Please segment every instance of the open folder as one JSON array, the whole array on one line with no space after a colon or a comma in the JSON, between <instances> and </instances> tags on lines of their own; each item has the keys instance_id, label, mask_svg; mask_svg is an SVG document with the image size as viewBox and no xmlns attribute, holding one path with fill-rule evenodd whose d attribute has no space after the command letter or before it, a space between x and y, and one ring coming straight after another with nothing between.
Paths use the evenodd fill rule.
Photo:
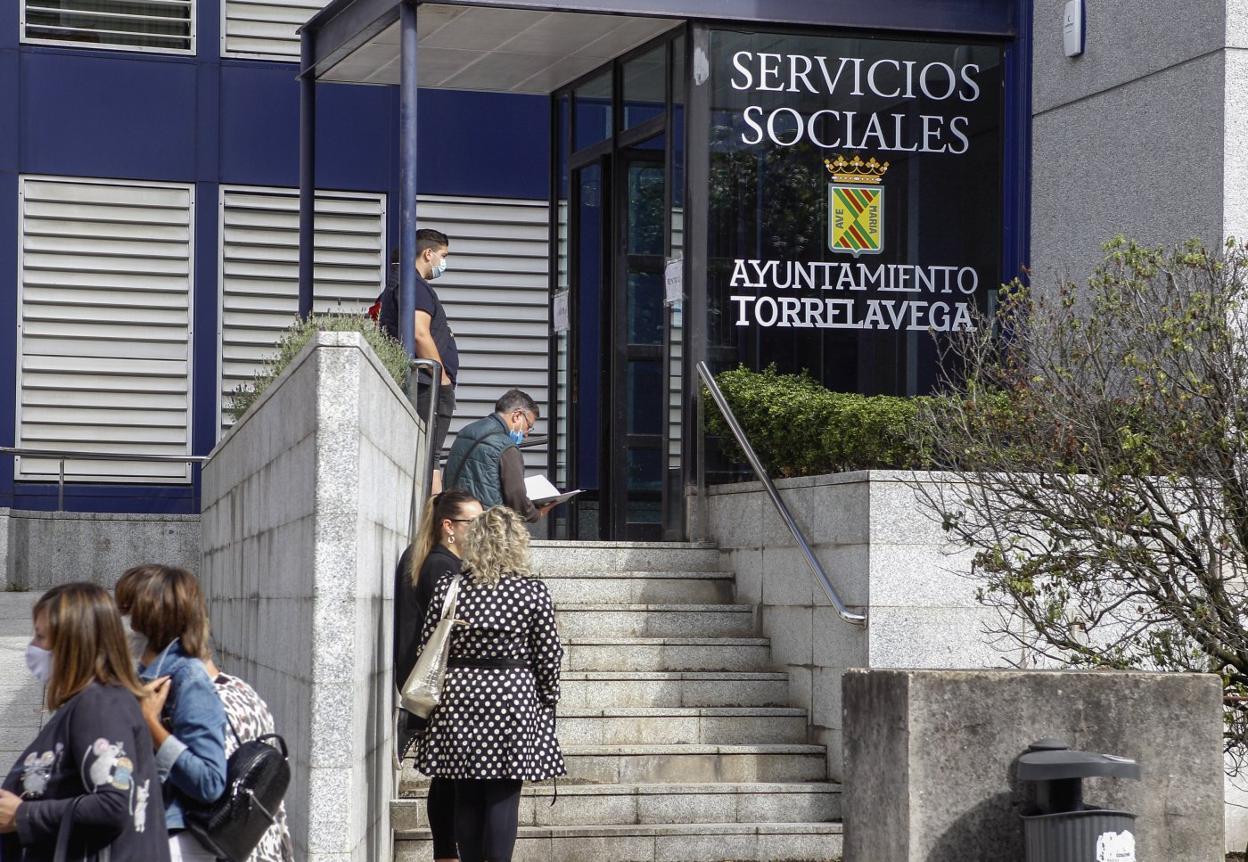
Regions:
<instances>
[{"instance_id":1,"label":"open folder","mask_svg":"<svg viewBox=\"0 0 1248 862\"><path fill-rule=\"evenodd\" d=\"M581 489L561 493L544 475L531 475L525 478L526 493L532 503L537 506L543 506L554 503L561 503L580 493Z\"/></svg>"}]
</instances>

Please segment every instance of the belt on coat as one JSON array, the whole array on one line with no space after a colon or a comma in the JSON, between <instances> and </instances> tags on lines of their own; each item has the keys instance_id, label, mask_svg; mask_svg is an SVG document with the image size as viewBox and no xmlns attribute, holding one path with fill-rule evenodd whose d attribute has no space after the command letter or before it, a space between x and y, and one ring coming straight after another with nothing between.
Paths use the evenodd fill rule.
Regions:
<instances>
[{"instance_id":1,"label":"belt on coat","mask_svg":"<svg viewBox=\"0 0 1248 862\"><path fill-rule=\"evenodd\" d=\"M525 661L505 658L479 658L450 656L447 661L447 668L474 668L497 669L530 669L529 663Z\"/></svg>"}]
</instances>

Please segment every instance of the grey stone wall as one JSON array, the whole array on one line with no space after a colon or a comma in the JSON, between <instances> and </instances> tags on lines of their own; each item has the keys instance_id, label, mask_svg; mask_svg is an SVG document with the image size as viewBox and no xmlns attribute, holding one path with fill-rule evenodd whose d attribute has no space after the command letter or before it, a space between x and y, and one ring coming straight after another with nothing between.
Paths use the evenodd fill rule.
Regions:
<instances>
[{"instance_id":1,"label":"grey stone wall","mask_svg":"<svg viewBox=\"0 0 1248 862\"><path fill-rule=\"evenodd\" d=\"M392 573L407 533L419 422L411 406L357 333L321 333L220 443L203 469L203 577L222 665L248 679L267 700L291 750L293 778L287 801L297 858L311 862L390 862L389 803L393 794L391 643Z\"/></svg>"},{"instance_id":2,"label":"grey stone wall","mask_svg":"<svg viewBox=\"0 0 1248 862\"><path fill-rule=\"evenodd\" d=\"M1217 862L1223 859L1222 792L1222 696L1220 680L1212 675L1094 672L942 671L851 671L844 679L846 741L845 856L847 862L994 862L1024 858L1019 813L1028 806L1030 789L1017 780L1015 759L1035 740L1054 736L1076 749L1129 757L1140 762L1140 781L1103 778L1084 782L1086 803L1135 813L1136 859Z\"/></svg>"},{"instance_id":3,"label":"grey stone wall","mask_svg":"<svg viewBox=\"0 0 1248 862\"><path fill-rule=\"evenodd\" d=\"M1101 244L1119 233L1150 243L1175 243L1194 236L1217 246L1227 233L1243 235L1248 223L1248 139L1244 137L1247 66L1239 49L1248 43L1248 28L1225 0L1197 0L1179 5L1153 0L1099 0L1087 3L1086 52L1079 58L1064 57L1060 21L1065 0L1037 0L1033 8L1033 109L1031 263L1035 285L1046 288L1059 276L1082 280L1102 257Z\"/></svg>"},{"instance_id":4,"label":"grey stone wall","mask_svg":"<svg viewBox=\"0 0 1248 862\"><path fill-rule=\"evenodd\" d=\"M125 569L147 562L157 562L184 567L194 572L199 564L200 520L197 515L149 515L27 511L0 509L0 558L4 564L0 574L0 589L42 591L56 584L84 580L110 588Z\"/></svg>"},{"instance_id":5,"label":"grey stone wall","mask_svg":"<svg viewBox=\"0 0 1248 862\"><path fill-rule=\"evenodd\" d=\"M812 738L828 747L830 774L840 777L842 728L841 677L848 668L971 668L1004 666L1017 655L1000 652L983 632L996 616L975 601L973 584L967 579L969 552L951 553L939 526L926 515L913 489L903 481L910 473L870 471L781 480L775 483L844 602L856 608L868 607L866 627L854 627L841 620L803 561L800 550L757 482L713 487L708 492L708 523L711 536L729 556L729 567L735 572L738 601L757 605L763 633L771 639L772 659L790 673L792 703L809 710Z\"/></svg>"}]
</instances>

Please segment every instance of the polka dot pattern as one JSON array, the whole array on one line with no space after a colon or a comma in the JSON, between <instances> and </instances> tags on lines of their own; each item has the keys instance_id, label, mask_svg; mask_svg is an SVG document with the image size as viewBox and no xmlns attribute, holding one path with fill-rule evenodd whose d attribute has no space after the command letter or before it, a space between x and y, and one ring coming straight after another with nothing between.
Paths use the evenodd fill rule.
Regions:
<instances>
[{"instance_id":1,"label":"polka dot pattern","mask_svg":"<svg viewBox=\"0 0 1248 862\"><path fill-rule=\"evenodd\" d=\"M457 779L504 779L536 781L567 774L555 732L555 709L559 696L559 673L562 651L555 622L553 602L546 584L535 578L506 577L493 589L466 576L460 587L457 617L469 624L454 631L449 655L462 658L500 658L528 662L529 668L448 668L442 702L432 714L427 729L416 745L416 767L427 776ZM440 610L453 576L447 573L437 582L430 608ZM438 613L429 613L422 634L422 645L428 640L437 622Z\"/></svg>"}]
</instances>

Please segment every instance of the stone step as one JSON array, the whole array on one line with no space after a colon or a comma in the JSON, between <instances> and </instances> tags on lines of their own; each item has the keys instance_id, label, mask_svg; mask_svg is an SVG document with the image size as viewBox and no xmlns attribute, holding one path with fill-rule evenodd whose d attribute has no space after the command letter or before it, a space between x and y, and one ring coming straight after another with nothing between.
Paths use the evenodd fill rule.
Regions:
<instances>
[{"instance_id":1,"label":"stone step","mask_svg":"<svg viewBox=\"0 0 1248 862\"><path fill-rule=\"evenodd\" d=\"M557 623L561 637L578 638L594 635L645 637L749 636L757 634L753 607L748 605L708 604L565 604L556 608Z\"/></svg>"},{"instance_id":2,"label":"stone step","mask_svg":"<svg viewBox=\"0 0 1248 862\"><path fill-rule=\"evenodd\" d=\"M557 605L573 603L661 604L665 603L686 604L729 603L733 601L735 581L732 573L712 571L577 571L573 572L542 572L542 580L546 582Z\"/></svg>"},{"instance_id":3,"label":"stone step","mask_svg":"<svg viewBox=\"0 0 1248 862\"><path fill-rule=\"evenodd\" d=\"M568 774L561 781L599 785L665 783L675 784L768 782L775 783L827 781L826 748L819 745L789 744L741 745L623 745L581 746L560 744ZM408 795L428 782L428 778L415 771L413 760L409 759L403 763L400 781L400 796Z\"/></svg>"},{"instance_id":4,"label":"stone step","mask_svg":"<svg viewBox=\"0 0 1248 862\"><path fill-rule=\"evenodd\" d=\"M571 672L561 674L560 708L576 710L599 709L626 706L647 707L788 706L789 677L783 672L683 671L597 671Z\"/></svg>"},{"instance_id":5,"label":"stone step","mask_svg":"<svg viewBox=\"0 0 1248 862\"><path fill-rule=\"evenodd\" d=\"M521 827L512 862L725 862L840 862L842 855L842 828L840 823L699 823L689 824L605 826ZM395 862L427 862L433 850L426 829L395 834Z\"/></svg>"},{"instance_id":6,"label":"stone step","mask_svg":"<svg viewBox=\"0 0 1248 862\"><path fill-rule=\"evenodd\" d=\"M773 743L805 743L807 739L807 719L805 711L800 709L763 707L645 708L618 707L609 709L561 710L558 719L558 737L562 745L700 744L707 745L727 745Z\"/></svg>"},{"instance_id":7,"label":"stone step","mask_svg":"<svg viewBox=\"0 0 1248 862\"><path fill-rule=\"evenodd\" d=\"M562 572L575 574L586 571L638 571L713 572L722 570L723 564L720 552L716 545L705 543L555 541L554 541L536 540L529 545L532 568L543 575Z\"/></svg>"},{"instance_id":8,"label":"stone step","mask_svg":"<svg viewBox=\"0 0 1248 862\"><path fill-rule=\"evenodd\" d=\"M771 668L770 641L765 638L652 638L585 635L564 640L564 670L569 671L649 670L680 671L709 671L720 670L749 671Z\"/></svg>"},{"instance_id":9,"label":"stone step","mask_svg":"<svg viewBox=\"0 0 1248 862\"><path fill-rule=\"evenodd\" d=\"M733 783L580 785L561 782L553 805L554 791L549 782L524 786L521 797L520 822L522 826L561 826L696 823L817 822L836 820L841 816L841 785L833 783ZM410 797L392 803L393 828L399 833L428 827L426 806L428 786L415 787Z\"/></svg>"},{"instance_id":10,"label":"stone step","mask_svg":"<svg viewBox=\"0 0 1248 862\"><path fill-rule=\"evenodd\" d=\"M604 784L624 783L789 782L826 780L826 750L823 746L798 744L768 744L764 745L647 745L561 746L570 781Z\"/></svg>"}]
</instances>

